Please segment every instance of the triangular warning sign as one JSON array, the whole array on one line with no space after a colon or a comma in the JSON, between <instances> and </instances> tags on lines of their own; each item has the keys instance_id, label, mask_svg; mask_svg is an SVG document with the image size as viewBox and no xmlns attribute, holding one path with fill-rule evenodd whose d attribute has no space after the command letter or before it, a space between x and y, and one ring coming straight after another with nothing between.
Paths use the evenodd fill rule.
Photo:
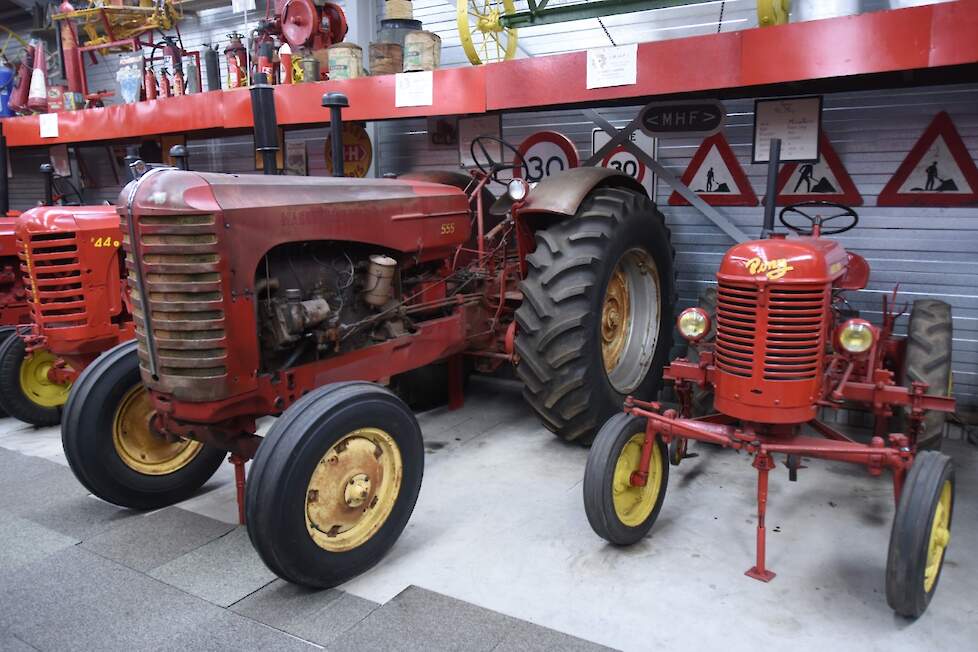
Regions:
<instances>
[{"instance_id":1,"label":"triangular warning sign","mask_svg":"<svg viewBox=\"0 0 978 652\"><path fill-rule=\"evenodd\" d=\"M933 120L913 147L878 197L877 206L952 206L978 202L978 170L947 112L940 112Z\"/></svg>"},{"instance_id":2,"label":"triangular warning sign","mask_svg":"<svg viewBox=\"0 0 978 652\"><path fill-rule=\"evenodd\" d=\"M862 197L831 144L829 139L823 130L820 141L820 158L815 164L788 163L779 171L778 184L777 205L781 206L795 203L811 201L830 201L850 206L861 206L863 202Z\"/></svg>"},{"instance_id":3,"label":"triangular warning sign","mask_svg":"<svg viewBox=\"0 0 978 652\"><path fill-rule=\"evenodd\" d=\"M749 181L722 133L718 133L705 139L693 157L682 178L682 182L709 204L720 206L757 206L758 200ZM688 201L674 191L669 200L669 204L674 206L689 205Z\"/></svg>"}]
</instances>

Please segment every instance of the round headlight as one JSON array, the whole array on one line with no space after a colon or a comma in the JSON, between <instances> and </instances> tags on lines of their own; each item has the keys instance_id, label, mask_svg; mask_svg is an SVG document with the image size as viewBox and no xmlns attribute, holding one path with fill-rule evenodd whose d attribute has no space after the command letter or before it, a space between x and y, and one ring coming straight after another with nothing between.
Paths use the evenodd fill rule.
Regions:
<instances>
[{"instance_id":1,"label":"round headlight","mask_svg":"<svg viewBox=\"0 0 978 652\"><path fill-rule=\"evenodd\" d=\"M678 329L681 335L686 339L693 342L697 341L706 335L710 329L710 318L704 310L694 306L683 311L678 318L677 323Z\"/></svg>"},{"instance_id":2,"label":"round headlight","mask_svg":"<svg viewBox=\"0 0 978 652\"><path fill-rule=\"evenodd\" d=\"M867 321L859 319L850 319L844 323L839 330L838 339L839 345L846 351L850 353L857 354L866 352L871 348L874 342L874 332L872 327Z\"/></svg>"},{"instance_id":3,"label":"round headlight","mask_svg":"<svg viewBox=\"0 0 978 652\"><path fill-rule=\"evenodd\" d=\"M507 192L510 199L514 201L522 201L526 196L529 189L527 182L523 179L515 178L510 180L507 187Z\"/></svg>"}]
</instances>

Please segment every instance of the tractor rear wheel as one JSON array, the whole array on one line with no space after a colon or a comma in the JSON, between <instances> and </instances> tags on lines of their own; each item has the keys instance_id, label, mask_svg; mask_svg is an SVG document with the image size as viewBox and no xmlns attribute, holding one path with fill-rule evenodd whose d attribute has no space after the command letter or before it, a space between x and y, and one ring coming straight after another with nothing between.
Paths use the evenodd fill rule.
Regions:
<instances>
[{"instance_id":1,"label":"tractor rear wheel","mask_svg":"<svg viewBox=\"0 0 978 652\"><path fill-rule=\"evenodd\" d=\"M54 426L61 422L62 408L67 400L71 383L55 383L48 376L49 370L58 362L58 358L46 349L37 349L28 354L23 338L17 336L8 338L0 347L0 405L6 413L20 420L38 427Z\"/></svg>"},{"instance_id":2,"label":"tractor rear wheel","mask_svg":"<svg viewBox=\"0 0 978 652\"><path fill-rule=\"evenodd\" d=\"M657 435L653 447L646 483L642 486L632 485L633 474L638 471L645 440L646 419L621 412L610 418L599 431L588 456L583 484L583 493L586 515L593 530L604 539L616 545L630 545L642 539L653 525L662 506L668 482L669 468L667 447Z\"/></svg>"},{"instance_id":3,"label":"tractor rear wheel","mask_svg":"<svg viewBox=\"0 0 978 652\"><path fill-rule=\"evenodd\" d=\"M287 581L315 588L333 587L371 568L386 554L403 531L413 511L420 490L424 464L424 448L419 424L406 404L385 388L368 382L344 382L317 388L289 407L267 433L256 454L246 486L246 519L250 540L268 568Z\"/></svg>"},{"instance_id":4,"label":"tractor rear wheel","mask_svg":"<svg viewBox=\"0 0 978 652\"><path fill-rule=\"evenodd\" d=\"M528 275L521 285L524 300L516 313L518 328L514 347L519 358L516 370L524 386L524 397L549 429L564 440L589 444L597 427L622 407L623 399L632 394L651 401L659 392L662 370L671 346L675 289L672 245L663 216L645 195L618 188L600 188L589 194L574 217L536 232L536 250L527 257Z\"/></svg>"},{"instance_id":5,"label":"tractor rear wheel","mask_svg":"<svg viewBox=\"0 0 978 652\"><path fill-rule=\"evenodd\" d=\"M12 326L4 326L0 328L0 347L12 336L16 333L16 327ZM2 404L0 404L0 417L8 416L7 412L2 408Z\"/></svg>"},{"instance_id":6,"label":"tractor rear wheel","mask_svg":"<svg viewBox=\"0 0 978 652\"><path fill-rule=\"evenodd\" d=\"M928 395L950 396L952 377L951 371L952 351L952 318L950 305L940 300L926 299L914 301L909 319L906 352L900 380L902 385L909 388L914 381L929 383ZM928 411L924 417L921 432L916 443L918 449L940 449L943 441L943 431L947 413L939 411ZM900 421L898 431L905 432L909 421L905 410L901 409L897 412Z\"/></svg>"},{"instance_id":7,"label":"tractor rear wheel","mask_svg":"<svg viewBox=\"0 0 978 652\"><path fill-rule=\"evenodd\" d=\"M918 618L926 609L936 589L943 565L946 549L949 542L954 502L954 472L950 457L936 451L922 451L916 455L904 483L892 528L886 570L886 592L888 604L902 617Z\"/></svg>"},{"instance_id":8,"label":"tractor rear wheel","mask_svg":"<svg viewBox=\"0 0 978 652\"><path fill-rule=\"evenodd\" d=\"M62 430L62 443L67 460L77 479L97 497L120 506L144 510L165 507L189 498L214 474L224 459L225 452L190 439L171 439L156 433L150 426L153 410L147 391L141 382L135 340L118 345L101 355L81 373L72 390L65 408Z\"/></svg>"}]
</instances>

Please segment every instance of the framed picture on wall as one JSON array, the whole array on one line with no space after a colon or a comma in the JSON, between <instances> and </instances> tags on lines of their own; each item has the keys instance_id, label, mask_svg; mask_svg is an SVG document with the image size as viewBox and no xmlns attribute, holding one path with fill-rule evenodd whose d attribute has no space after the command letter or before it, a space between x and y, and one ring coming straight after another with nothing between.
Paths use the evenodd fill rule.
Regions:
<instances>
[{"instance_id":1,"label":"framed picture on wall","mask_svg":"<svg viewBox=\"0 0 978 652\"><path fill-rule=\"evenodd\" d=\"M756 164L769 162L770 154L770 141L775 138L781 139L780 162L817 163L820 157L822 96L807 96L803 97L780 98L760 100L755 101L755 114L752 163Z\"/></svg>"}]
</instances>

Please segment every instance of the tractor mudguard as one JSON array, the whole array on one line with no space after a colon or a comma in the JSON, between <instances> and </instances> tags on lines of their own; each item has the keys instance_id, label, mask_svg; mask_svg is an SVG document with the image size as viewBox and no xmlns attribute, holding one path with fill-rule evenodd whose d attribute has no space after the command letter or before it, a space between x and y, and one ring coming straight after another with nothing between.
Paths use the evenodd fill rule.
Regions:
<instances>
[{"instance_id":1,"label":"tractor mudguard","mask_svg":"<svg viewBox=\"0 0 978 652\"><path fill-rule=\"evenodd\" d=\"M552 177L547 177L531 190L524 205L520 210L521 214L536 213L550 213L570 217L575 215L585 198L597 187L615 187L629 189L647 196L643 186L632 178L608 168L588 166L570 169Z\"/></svg>"}]
</instances>

